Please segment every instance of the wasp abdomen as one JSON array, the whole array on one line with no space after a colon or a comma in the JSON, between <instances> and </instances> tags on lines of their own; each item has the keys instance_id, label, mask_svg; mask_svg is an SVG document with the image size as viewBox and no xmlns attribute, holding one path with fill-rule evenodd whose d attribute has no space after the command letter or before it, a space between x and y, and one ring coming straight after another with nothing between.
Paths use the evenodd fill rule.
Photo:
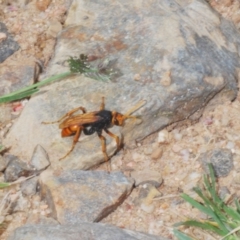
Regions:
<instances>
[{"instance_id":1,"label":"wasp abdomen","mask_svg":"<svg viewBox=\"0 0 240 240\"><path fill-rule=\"evenodd\" d=\"M62 129L61 137L62 136L63 137L67 137L75 134L76 132L79 127L78 125L72 125L74 126L70 126Z\"/></svg>"}]
</instances>

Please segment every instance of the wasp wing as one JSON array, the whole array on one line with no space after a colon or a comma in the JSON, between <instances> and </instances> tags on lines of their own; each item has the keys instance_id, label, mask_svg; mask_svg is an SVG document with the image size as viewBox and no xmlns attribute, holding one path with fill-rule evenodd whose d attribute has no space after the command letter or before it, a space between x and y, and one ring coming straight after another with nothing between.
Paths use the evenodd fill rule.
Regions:
<instances>
[{"instance_id":1,"label":"wasp wing","mask_svg":"<svg viewBox=\"0 0 240 240\"><path fill-rule=\"evenodd\" d=\"M94 112L86 113L73 116L70 117L64 120L59 126L60 129L66 128L73 125L79 125L90 124L95 122L101 119L101 117L96 114L100 111L96 111Z\"/></svg>"}]
</instances>

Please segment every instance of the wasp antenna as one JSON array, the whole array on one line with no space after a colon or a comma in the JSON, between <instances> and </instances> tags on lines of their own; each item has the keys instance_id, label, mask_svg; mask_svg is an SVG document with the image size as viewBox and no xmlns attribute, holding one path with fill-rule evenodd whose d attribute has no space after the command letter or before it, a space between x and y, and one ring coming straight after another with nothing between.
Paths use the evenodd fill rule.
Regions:
<instances>
[{"instance_id":1,"label":"wasp antenna","mask_svg":"<svg viewBox=\"0 0 240 240\"><path fill-rule=\"evenodd\" d=\"M125 114L124 115L128 117L126 118L130 118L130 116L128 115L130 115L137 110L142 107L142 106L146 104L146 100L142 100L132 108Z\"/></svg>"}]
</instances>

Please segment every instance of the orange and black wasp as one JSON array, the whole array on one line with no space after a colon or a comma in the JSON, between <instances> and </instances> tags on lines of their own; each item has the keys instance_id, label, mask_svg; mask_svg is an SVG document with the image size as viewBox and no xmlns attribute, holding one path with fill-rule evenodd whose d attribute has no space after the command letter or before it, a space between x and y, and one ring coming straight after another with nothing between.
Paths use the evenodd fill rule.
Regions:
<instances>
[{"instance_id":1,"label":"orange and black wasp","mask_svg":"<svg viewBox=\"0 0 240 240\"><path fill-rule=\"evenodd\" d=\"M50 124L60 122L59 128L62 129L61 136L64 137L74 136L72 146L70 150L62 158L58 159L61 160L65 158L73 151L75 146L79 139L82 132L86 135L91 135L97 133L98 137L100 138L102 147L102 151L104 155L105 161L109 160L106 150L106 140L102 133L104 131L111 137L115 139L117 147L116 152L120 149L121 146L119 137L112 133L108 129L114 125L119 126L123 126L126 119L131 118L137 118L129 115L140 108L146 102L142 101L133 108L126 113L127 114L122 114L115 111L110 111L105 109L104 97L102 97L102 102L99 111L95 111L87 113L86 109L83 107L79 107L72 110L67 113L58 120L53 122L42 122L45 124ZM75 112L79 111L80 110L84 113L80 114L74 115Z\"/></svg>"}]
</instances>

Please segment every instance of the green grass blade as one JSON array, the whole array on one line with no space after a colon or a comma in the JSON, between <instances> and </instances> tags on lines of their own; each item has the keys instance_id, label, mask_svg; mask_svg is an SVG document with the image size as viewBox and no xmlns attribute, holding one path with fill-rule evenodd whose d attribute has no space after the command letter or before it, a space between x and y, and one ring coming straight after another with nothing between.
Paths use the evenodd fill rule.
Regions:
<instances>
[{"instance_id":1,"label":"green grass blade","mask_svg":"<svg viewBox=\"0 0 240 240\"><path fill-rule=\"evenodd\" d=\"M235 201L236 209L236 210L238 213L239 215L240 213L240 205L238 200L237 199L233 200Z\"/></svg>"},{"instance_id":2,"label":"green grass blade","mask_svg":"<svg viewBox=\"0 0 240 240\"><path fill-rule=\"evenodd\" d=\"M0 182L0 189L1 189L11 186L11 184L9 183L4 182Z\"/></svg>"},{"instance_id":3,"label":"green grass blade","mask_svg":"<svg viewBox=\"0 0 240 240\"><path fill-rule=\"evenodd\" d=\"M23 98L29 97L30 96L34 93L38 91L38 89L31 89L24 92L20 93L18 93L16 94L11 96L7 95L0 97L0 103L12 102L13 101L19 100Z\"/></svg>"},{"instance_id":4,"label":"green grass blade","mask_svg":"<svg viewBox=\"0 0 240 240\"><path fill-rule=\"evenodd\" d=\"M222 201L218 196L215 189L214 189L215 184L216 183L212 184L212 179L210 182L209 177L210 176L204 175L203 180L204 178L204 185L209 195L210 196L211 196L212 203L215 204L221 204L222 202Z\"/></svg>"},{"instance_id":5,"label":"green grass blade","mask_svg":"<svg viewBox=\"0 0 240 240\"><path fill-rule=\"evenodd\" d=\"M214 210L212 209L208 206L207 207L201 204L189 196L185 194L182 194L181 196L185 201L189 202L192 206L196 208L202 212L206 214L214 220L224 232L224 234L227 234L228 232L228 230L222 221L222 217L226 220L226 217L224 216L221 216L221 220L219 217L216 213L214 207Z\"/></svg>"},{"instance_id":6,"label":"green grass blade","mask_svg":"<svg viewBox=\"0 0 240 240\"><path fill-rule=\"evenodd\" d=\"M239 221L239 226L240 224L240 215L236 210L229 206L224 205L223 207L224 211L228 214L228 217L230 217L236 221Z\"/></svg>"},{"instance_id":7,"label":"green grass blade","mask_svg":"<svg viewBox=\"0 0 240 240\"><path fill-rule=\"evenodd\" d=\"M194 188L194 190L203 200L205 205L209 210L209 214L210 212L213 214L208 216L213 217L218 216L218 218L224 221L228 220L227 219L226 217L222 212L222 208L223 202L221 200L217 203L219 204L214 203L212 199L210 198L205 194L203 194L201 189L199 188Z\"/></svg>"},{"instance_id":8,"label":"green grass blade","mask_svg":"<svg viewBox=\"0 0 240 240\"><path fill-rule=\"evenodd\" d=\"M0 103L4 103L18 100L29 96L38 91L38 87L48 84L54 81L59 80L68 76L72 75L72 73L71 72L68 72L64 73L53 76L35 84L29 86L5 95L0 97Z\"/></svg>"},{"instance_id":9,"label":"green grass blade","mask_svg":"<svg viewBox=\"0 0 240 240\"><path fill-rule=\"evenodd\" d=\"M185 234L181 232L176 229L173 230L175 236L180 240L194 240Z\"/></svg>"},{"instance_id":10,"label":"green grass blade","mask_svg":"<svg viewBox=\"0 0 240 240\"><path fill-rule=\"evenodd\" d=\"M203 222L192 220L188 220L190 221L181 222L181 225L184 226L192 227L196 227L206 230L214 232L219 235L222 236L226 235L226 232L213 225L209 222ZM227 234L229 232L228 230Z\"/></svg>"},{"instance_id":11,"label":"green grass blade","mask_svg":"<svg viewBox=\"0 0 240 240\"><path fill-rule=\"evenodd\" d=\"M180 195L182 196L181 197L186 201L191 204L191 205L199 210L204 213L208 215L209 214L208 209L208 208L204 206L200 203L198 202L188 195L184 193Z\"/></svg>"}]
</instances>

